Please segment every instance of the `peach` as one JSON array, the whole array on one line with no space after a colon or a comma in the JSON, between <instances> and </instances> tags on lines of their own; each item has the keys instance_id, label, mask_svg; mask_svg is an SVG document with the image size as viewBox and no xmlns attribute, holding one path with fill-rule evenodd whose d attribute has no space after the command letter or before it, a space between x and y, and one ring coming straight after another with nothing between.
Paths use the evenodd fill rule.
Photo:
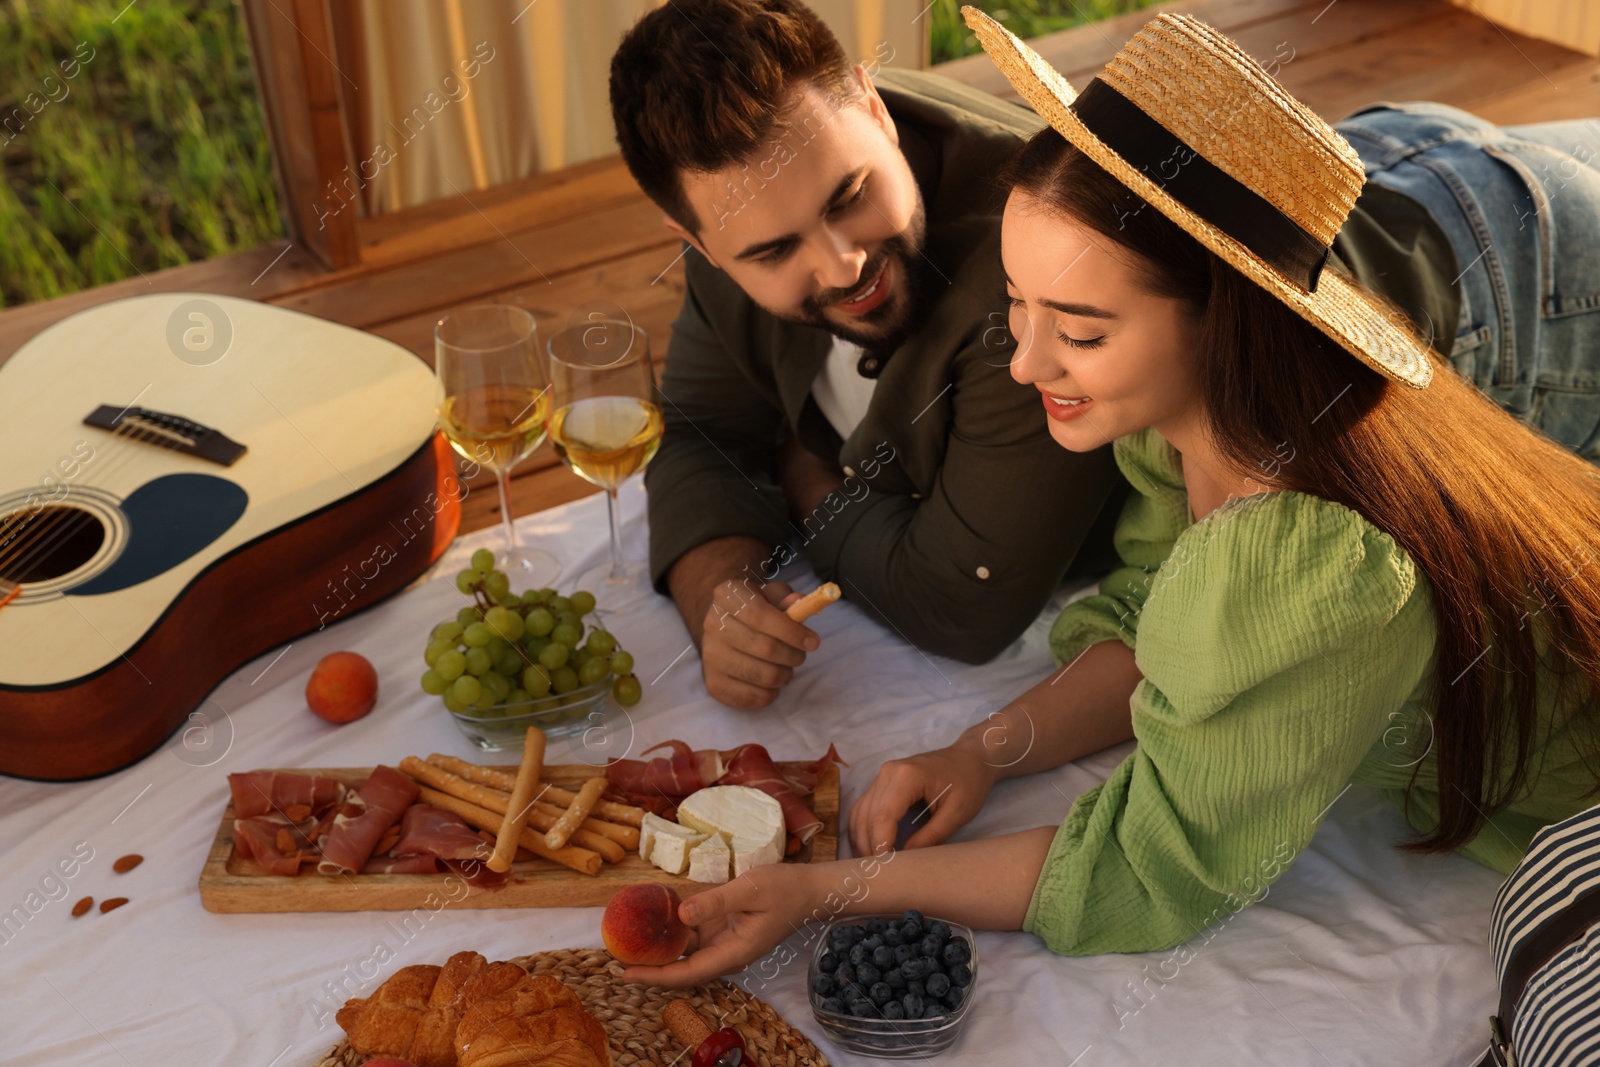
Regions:
<instances>
[{"instance_id":1,"label":"peach","mask_svg":"<svg viewBox=\"0 0 1600 1067\"><path fill-rule=\"evenodd\" d=\"M655 882L647 882L624 887L613 896L605 909L601 926L602 939L608 951L617 959L627 965L661 966L678 959L687 947L690 930L678 917L680 898L674 888Z\"/></svg>"},{"instance_id":2,"label":"peach","mask_svg":"<svg viewBox=\"0 0 1600 1067\"><path fill-rule=\"evenodd\" d=\"M365 716L373 709L377 697L378 677L371 663L359 654L341 650L324 657L312 672L306 687L306 700L311 710L321 718L337 724L347 723Z\"/></svg>"}]
</instances>

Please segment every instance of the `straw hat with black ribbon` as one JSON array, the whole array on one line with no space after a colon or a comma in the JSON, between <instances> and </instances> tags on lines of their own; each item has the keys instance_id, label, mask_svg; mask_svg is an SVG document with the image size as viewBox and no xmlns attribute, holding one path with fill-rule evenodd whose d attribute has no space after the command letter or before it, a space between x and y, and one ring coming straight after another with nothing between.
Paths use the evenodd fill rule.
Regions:
<instances>
[{"instance_id":1,"label":"straw hat with black ribbon","mask_svg":"<svg viewBox=\"0 0 1600 1067\"><path fill-rule=\"evenodd\" d=\"M1162 14L1145 25L1079 94L1042 57L984 13L965 5L961 13L989 56L1019 94L1068 141L1157 210L1369 366L1403 385L1425 388L1432 376L1429 347L1403 314L1337 271L1322 270L1332 243L1364 185L1364 170L1354 150L1333 128L1289 94L1231 39L1191 16Z\"/></svg>"}]
</instances>

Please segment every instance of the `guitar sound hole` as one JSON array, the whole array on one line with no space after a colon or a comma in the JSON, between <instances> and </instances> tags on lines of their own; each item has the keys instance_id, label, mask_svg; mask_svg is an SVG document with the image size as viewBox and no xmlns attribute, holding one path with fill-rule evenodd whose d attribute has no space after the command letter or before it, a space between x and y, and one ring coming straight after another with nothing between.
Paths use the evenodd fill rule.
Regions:
<instances>
[{"instance_id":1,"label":"guitar sound hole","mask_svg":"<svg viewBox=\"0 0 1600 1067\"><path fill-rule=\"evenodd\" d=\"M71 572L90 560L105 541L106 531L98 516L78 508L49 505L35 512L21 511L13 513L0 522L0 578L22 584L49 581Z\"/></svg>"}]
</instances>

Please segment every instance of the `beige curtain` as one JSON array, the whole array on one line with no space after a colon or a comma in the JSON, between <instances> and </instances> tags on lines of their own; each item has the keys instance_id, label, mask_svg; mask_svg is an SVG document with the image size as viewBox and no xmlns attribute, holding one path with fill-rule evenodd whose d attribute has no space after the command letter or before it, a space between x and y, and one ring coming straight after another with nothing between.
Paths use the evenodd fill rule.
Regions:
<instances>
[{"instance_id":1,"label":"beige curtain","mask_svg":"<svg viewBox=\"0 0 1600 1067\"><path fill-rule=\"evenodd\" d=\"M350 152L363 215L382 213L563 167L616 152L607 91L610 58L622 33L661 0L333 0L332 17ZM926 0L812 0L813 9L836 31L849 54L870 63L920 68L925 61Z\"/></svg>"},{"instance_id":2,"label":"beige curtain","mask_svg":"<svg viewBox=\"0 0 1600 1067\"><path fill-rule=\"evenodd\" d=\"M1529 36L1547 40L1590 55L1600 55L1600 0L1453 0L1456 4L1504 27Z\"/></svg>"}]
</instances>

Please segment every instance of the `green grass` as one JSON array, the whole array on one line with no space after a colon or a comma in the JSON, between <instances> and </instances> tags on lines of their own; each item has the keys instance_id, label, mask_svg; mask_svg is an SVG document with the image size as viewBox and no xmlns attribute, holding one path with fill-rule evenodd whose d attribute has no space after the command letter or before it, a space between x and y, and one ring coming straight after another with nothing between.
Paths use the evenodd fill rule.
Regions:
<instances>
[{"instance_id":1,"label":"green grass","mask_svg":"<svg viewBox=\"0 0 1600 1067\"><path fill-rule=\"evenodd\" d=\"M255 246L283 236L270 156L241 16L230 0L17 0L0 0L0 245L0 306L41 299Z\"/></svg>"},{"instance_id":2,"label":"green grass","mask_svg":"<svg viewBox=\"0 0 1600 1067\"><path fill-rule=\"evenodd\" d=\"M931 12L931 63L939 63L980 52L981 47L960 17L959 8L962 3L970 3L989 14L1008 29L1024 40L1151 6L1159 0L935 0Z\"/></svg>"}]
</instances>

